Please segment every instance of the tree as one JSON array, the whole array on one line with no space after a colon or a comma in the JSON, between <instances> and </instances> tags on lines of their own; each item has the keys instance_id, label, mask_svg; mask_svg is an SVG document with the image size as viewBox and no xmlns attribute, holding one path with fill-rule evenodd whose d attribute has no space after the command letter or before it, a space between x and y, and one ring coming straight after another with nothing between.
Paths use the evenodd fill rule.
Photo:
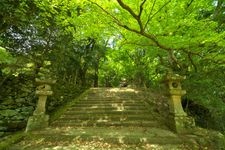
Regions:
<instances>
[{"instance_id":1,"label":"tree","mask_svg":"<svg viewBox=\"0 0 225 150\"><path fill-rule=\"evenodd\" d=\"M108 24L116 29L117 29L120 36L120 42L116 42L122 47L129 45L133 45L128 50L127 54L133 50L136 45L138 45L143 49L150 51L149 59L143 60L146 64L150 62L156 62L154 74L160 73L158 77L170 70L176 73L188 76L184 86L188 91L186 99L194 101L210 110L210 111L217 121L222 119L224 115L217 115L220 114L224 114L224 85L223 87L224 80L223 73L225 69L224 54L225 50L224 39L224 1L222 0L195 1L191 0L185 0L177 1L165 0L159 1L155 0L151 1L147 0L137 0L131 1L125 0L107 1L87 0L96 7L96 12L99 12L99 19L105 18L108 15L107 22L110 17L112 22ZM220 129L224 129L224 125L220 120L218 124ZM124 59L129 64L128 57L119 59ZM139 58L137 53L134 58ZM110 67L114 69L116 73L115 67ZM112 62L108 64L111 66ZM117 71L121 73L123 71Z\"/></svg>"},{"instance_id":2,"label":"tree","mask_svg":"<svg viewBox=\"0 0 225 150\"><path fill-rule=\"evenodd\" d=\"M152 47L158 47L160 51L165 51L168 55L168 60L170 64L170 68L174 70L182 70L187 69L186 64L182 64L188 62L191 67L196 67L193 60L195 56L199 57L204 57L204 53L202 56L202 47L207 47L215 44L219 46L222 41L221 36L225 33L220 33L216 32L217 25L214 21L207 18L203 19L198 19L200 9L208 10L212 10L214 6L213 5L213 1L208 1L207 3L204 1L190 1L186 0L180 1L150 1L144 0L140 2L136 0L131 2L127 1L117 0L117 2L106 2L102 3L89 0L91 2L103 11L107 15L112 18L113 22L118 26L127 31L137 34L146 38L149 40L148 44ZM180 59L179 55L182 55L187 61L183 62Z\"/></svg>"},{"instance_id":3,"label":"tree","mask_svg":"<svg viewBox=\"0 0 225 150\"><path fill-rule=\"evenodd\" d=\"M224 108L223 103L225 95L223 83L225 82L223 78L225 67L225 49L224 38L225 34L224 25L224 6L225 2L222 0L201 0L197 1L191 0L182 0L178 1L166 0L131 0L100 1L98 0L71 0L55 1L49 0L35 1L22 0L18 1L2 0L0 3L0 46L5 48L6 50L1 49L0 54L1 72L4 68L2 64L11 64L11 56L16 59L16 63L13 63L13 74L18 74L22 73L31 74L35 78L43 64L45 60L51 61L52 65L48 68L61 85L82 86L118 86L122 78L127 79L130 83L139 86L151 87L159 84L159 80L169 71L188 76L184 85L188 92L186 99L190 99L213 110L220 107L219 113Z\"/></svg>"}]
</instances>

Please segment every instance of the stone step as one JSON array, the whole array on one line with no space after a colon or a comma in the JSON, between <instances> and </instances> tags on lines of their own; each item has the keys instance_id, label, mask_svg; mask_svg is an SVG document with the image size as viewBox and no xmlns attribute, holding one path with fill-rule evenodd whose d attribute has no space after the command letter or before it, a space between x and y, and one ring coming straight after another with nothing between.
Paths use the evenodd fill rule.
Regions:
<instances>
[{"instance_id":1,"label":"stone step","mask_svg":"<svg viewBox=\"0 0 225 150\"><path fill-rule=\"evenodd\" d=\"M156 128L149 128L149 129L138 127L133 128L109 127L96 127L74 128L69 129L61 127L63 128L59 128L52 130L40 131L31 133L25 140L27 142L21 141L21 148L23 147L22 145L27 145L26 149L27 148L31 149L33 147L29 147L29 143L44 145L43 149L50 145L58 146L59 142L64 144L65 147L66 144L74 144L76 140L97 141L97 140L115 144L115 143L122 144L142 145L144 144L155 145L155 149L156 148L162 149L159 147L166 144L165 149L171 149L171 145L183 145L184 147L175 148L181 150L186 150L184 144L185 145L189 145L189 148L186 147L188 150L192 149L190 145L193 145L194 143L193 139L189 139L188 137L183 136L179 136L170 131L162 129Z\"/></svg>"},{"instance_id":2,"label":"stone step","mask_svg":"<svg viewBox=\"0 0 225 150\"><path fill-rule=\"evenodd\" d=\"M124 127L131 127L129 126L137 127L135 126L142 127L155 127L159 126L159 123L155 121L128 121L130 120L122 121L113 121L103 120L99 120L91 121L93 120L83 121L76 121L72 120L68 121L62 120L57 120L50 125L53 127L92 127L90 126L97 127L111 127L109 126L119 127L123 126Z\"/></svg>"},{"instance_id":3,"label":"stone step","mask_svg":"<svg viewBox=\"0 0 225 150\"><path fill-rule=\"evenodd\" d=\"M139 92L135 92L127 91L122 91L122 90L118 92L119 91L110 91L104 90L106 91L100 91L102 92L96 91L88 91L88 94L92 94L93 96L93 94L104 95L143 95Z\"/></svg>"},{"instance_id":4,"label":"stone step","mask_svg":"<svg viewBox=\"0 0 225 150\"><path fill-rule=\"evenodd\" d=\"M96 115L94 114L98 115L96 114L112 115L116 114L117 115L146 115L150 114L148 115L152 114L147 110L118 110L114 111L108 110L99 110L89 111L75 110L72 110L64 112L64 115Z\"/></svg>"},{"instance_id":5,"label":"stone step","mask_svg":"<svg viewBox=\"0 0 225 150\"><path fill-rule=\"evenodd\" d=\"M136 101L140 100L144 100L145 98L146 97L132 96L104 96L106 97L102 96L88 96L84 98L84 100L88 100L86 99L91 100L106 100L104 101L111 100L138 100Z\"/></svg>"},{"instance_id":6,"label":"stone step","mask_svg":"<svg viewBox=\"0 0 225 150\"><path fill-rule=\"evenodd\" d=\"M123 103L125 104L117 103L98 103L100 104L92 103L77 103L70 106L73 107L103 107L118 106L122 106L120 105L127 107L137 106L137 107L141 106L140 107L142 106L143 107L147 106L143 103Z\"/></svg>"},{"instance_id":7,"label":"stone step","mask_svg":"<svg viewBox=\"0 0 225 150\"><path fill-rule=\"evenodd\" d=\"M143 94L139 92L140 93L136 92L127 92L123 91L119 92L107 91L108 90L101 92L97 92L93 91L95 92L91 91L88 91L87 95L105 95L109 96L114 95L121 95L119 96L124 95L138 95L143 96Z\"/></svg>"},{"instance_id":8,"label":"stone step","mask_svg":"<svg viewBox=\"0 0 225 150\"><path fill-rule=\"evenodd\" d=\"M103 88L105 89L101 88L97 89L92 88L87 92L90 93L115 93L119 94L122 93L126 93L131 94L129 93L138 94L142 92L141 90L140 90L128 88L127 89L125 88Z\"/></svg>"},{"instance_id":9,"label":"stone step","mask_svg":"<svg viewBox=\"0 0 225 150\"><path fill-rule=\"evenodd\" d=\"M118 106L148 106L148 104L143 103L145 102L140 102L124 101L123 102L121 101L122 102L116 101L111 101L113 102L106 101L108 102L100 101L95 101L97 102L93 101L86 101L88 102L82 101L84 102L77 103L77 105L75 104L72 106L71 107L79 105L83 106L88 105L94 104L97 105L106 105L115 107Z\"/></svg>"},{"instance_id":10,"label":"stone step","mask_svg":"<svg viewBox=\"0 0 225 150\"><path fill-rule=\"evenodd\" d=\"M69 111L109 111L124 110L129 110L138 111L142 111L146 110L146 107L134 107L136 106L130 107L122 107L124 106L120 107L122 106L112 107L101 107L95 106L97 107L72 107L66 110Z\"/></svg>"},{"instance_id":11,"label":"stone step","mask_svg":"<svg viewBox=\"0 0 225 150\"><path fill-rule=\"evenodd\" d=\"M132 98L134 97L127 98L129 97L124 98L118 97L120 98L114 97L104 97L106 98L102 97L104 98L95 97L91 97L89 98L85 98L81 101L105 101L103 102L112 101L119 101L117 102L122 101L135 101L139 102L145 100L142 98Z\"/></svg>"},{"instance_id":12,"label":"stone step","mask_svg":"<svg viewBox=\"0 0 225 150\"><path fill-rule=\"evenodd\" d=\"M57 120L93 120L106 119L114 121L129 120L137 120L135 121L142 120L154 120L153 116L147 115L140 115L142 116L138 115L109 115L101 114L99 115L63 115Z\"/></svg>"},{"instance_id":13,"label":"stone step","mask_svg":"<svg viewBox=\"0 0 225 150\"><path fill-rule=\"evenodd\" d=\"M145 98L139 97L84 97L83 100L91 100L89 101L93 100L92 101L98 100L109 101L118 101L122 100L126 101L131 100L137 101L141 101L145 100Z\"/></svg>"},{"instance_id":14,"label":"stone step","mask_svg":"<svg viewBox=\"0 0 225 150\"><path fill-rule=\"evenodd\" d=\"M42 142L32 142L31 143L32 139L29 140L28 139L26 144L33 143L40 144L40 146L44 147L43 144L47 144L45 146L51 145L58 146L59 143L65 142L64 146L70 142L72 143L76 140L74 139L80 140L91 141L95 141L99 140L100 141L104 140L104 142L106 142L116 144L130 144L134 145L151 144L160 147L159 145L168 145L170 146L165 146L166 149L161 149L164 150L170 150L167 148L170 148L172 144L173 145L185 145L184 142L184 140L179 139L175 137L147 137L139 138L132 136L128 137L124 137L122 138L118 136L119 137L105 137L103 138L96 136L86 134L80 135L82 136L64 135L56 135L52 134L46 135L47 134L43 135L39 134L41 135L33 135L36 136L36 140L34 141L40 141ZM188 141L188 138L185 142L187 145L187 143L191 144L191 141ZM30 150L32 147L27 146L28 150ZM181 149L184 150L192 150L190 149ZM12 150L16 150L14 149L9 149ZM178 150L182 150L180 149L175 149ZM40 139L38 140L38 136ZM23 150L25 149L20 149Z\"/></svg>"},{"instance_id":15,"label":"stone step","mask_svg":"<svg viewBox=\"0 0 225 150\"><path fill-rule=\"evenodd\" d=\"M185 144L194 145L192 142L194 140L180 134L176 134L171 131L163 124L165 122L160 122L161 119L157 113L154 114L153 109L158 106L147 105L144 101L146 98L138 93L136 89L122 88L93 88L86 92L86 98L84 94L78 103L76 102L66 110L62 114L59 118L50 124L49 128L38 131L29 132L26 137L14 147L13 145L11 150L19 150L64 149L83 149L78 147L78 145L85 145L87 141L96 145L94 141L106 142L121 145L127 144L136 145L132 148L123 148L126 149L139 149L137 146L146 145L154 146L146 148L140 147L140 149L180 149L185 150ZM191 146L186 149L193 149ZM90 147L95 150L95 147ZM68 146L73 146L72 148Z\"/></svg>"},{"instance_id":16,"label":"stone step","mask_svg":"<svg viewBox=\"0 0 225 150\"><path fill-rule=\"evenodd\" d=\"M66 149L70 150L75 149L82 149L86 150L90 149L100 149L101 150L106 149L108 150L112 148L124 150L129 149L153 149L168 150L172 149L177 150L184 150L199 149L194 138L189 137L184 135L177 135L170 131L166 129L155 128L131 127L82 127L76 128L60 127L55 128L48 128L45 130L33 132L29 134L19 143L10 147L9 150L25 150L56 149ZM96 145L81 148L81 145L93 143L94 144L99 144L99 142L105 143L109 143L114 146L110 148L96 147ZM142 147L147 145L149 147ZM113 147L117 145L117 148ZM126 147L122 147L124 144ZM128 148L127 146L132 146Z\"/></svg>"}]
</instances>

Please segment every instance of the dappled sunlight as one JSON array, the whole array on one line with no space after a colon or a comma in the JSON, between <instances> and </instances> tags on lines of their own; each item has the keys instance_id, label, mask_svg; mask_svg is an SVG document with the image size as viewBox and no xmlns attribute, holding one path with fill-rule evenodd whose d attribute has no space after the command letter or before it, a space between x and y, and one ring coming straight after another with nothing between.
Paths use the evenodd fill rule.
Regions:
<instances>
[{"instance_id":1,"label":"dappled sunlight","mask_svg":"<svg viewBox=\"0 0 225 150\"><path fill-rule=\"evenodd\" d=\"M127 120L127 117L123 116L125 117L120 117L120 121L124 121Z\"/></svg>"},{"instance_id":2,"label":"dappled sunlight","mask_svg":"<svg viewBox=\"0 0 225 150\"><path fill-rule=\"evenodd\" d=\"M132 149L141 150L157 150L174 149L178 149L178 148L171 145L172 146L168 145L148 144L145 144L141 146L129 145L123 144L123 141L121 137L120 139L121 143L118 145L106 143L100 141L88 142L76 142L72 144L65 146L57 146L50 148L43 148L39 150L79 150L96 150L94 149L103 150L113 150L111 149L118 150Z\"/></svg>"},{"instance_id":3,"label":"dappled sunlight","mask_svg":"<svg viewBox=\"0 0 225 150\"><path fill-rule=\"evenodd\" d=\"M115 111L124 111L125 109L125 108L124 104L118 104L114 103L113 102L112 107L116 109Z\"/></svg>"},{"instance_id":4,"label":"dappled sunlight","mask_svg":"<svg viewBox=\"0 0 225 150\"><path fill-rule=\"evenodd\" d=\"M91 149L134 149L145 144L141 149L153 150L168 149L177 149L170 145L178 145L182 143L189 144L190 149L198 149L192 147L193 142L200 149L220 149L225 147L225 83L225 0L112 0L15 0L1 0L0 27L0 135L0 145L15 145L11 150L48 149L54 150L63 149ZM26 135L21 134L14 137L14 133L25 128ZM122 148L120 146L125 143L134 144L132 148L126 146ZM101 142L95 140L104 140L112 144ZM113 142L121 145L112 146ZM9 143L4 144L3 138ZM205 144L210 148L204 148Z\"/></svg>"},{"instance_id":5,"label":"dappled sunlight","mask_svg":"<svg viewBox=\"0 0 225 150\"><path fill-rule=\"evenodd\" d=\"M124 136L119 136L118 139L119 144L120 143L124 143L125 141L124 140Z\"/></svg>"},{"instance_id":6,"label":"dappled sunlight","mask_svg":"<svg viewBox=\"0 0 225 150\"><path fill-rule=\"evenodd\" d=\"M141 144L142 143L146 143L147 142L147 138L145 137L141 138L140 139Z\"/></svg>"},{"instance_id":7,"label":"dappled sunlight","mask_svg":"<svg viewBox=\"0 0 225 150\"><path fill-rule=\"evenodd\" d=\"M77 105L70 108L50 127L44 132L40 132L35 135L42 134L46 135L45 138L34 141L34 144L26 143L31 146L37 145L40 150L93 150L110 150L112 149L117 150L134 149L138 150L144 149L148 150L174 149L180 145L173 145L169 148L167 143L180 141L178 136L169 130L160 128L158 122L149 117L149 111L146 111L146 107L142 107L143 103L140 96L135 94L135 90L127 88L116 88L114 90L110 88L97 89L104 92L99 94L90 92L88 99L84 101L80 101ZM159 142L165 143L166 147L161 144L153 144ZM46 148L42 148L42 145L46 145ZM125 90L122 92L119 90Z\"/></svg>"},{"instance_id":8,"label":"dappled sunlight","mask_svg":"<svg viewBox=\"0 0 225 150\"><path fill-rule=\"evenodd\" d=\"M156 144L146 144L145 147L146 149L155 150L166 150L164 149L168 147ZM170 149L169 146L168 149ZM177 148L176 147L176 149L177 149Z\"/></svg>"},{"instance_id":9,"label":"dappled sunlight","mask_svg":"<svg viewBox=\"0 0 225 150\"><path fill-rule=\"evenodd\" d=\"M100 122L108 122L111 121L104 118L100 118L96 121L99 123Z\"/></svg>"},{"instance_id":10,"label":"dappled sunlight","mask_svg":"<svg viewBox=\"0 0 225 150\"><path fill-rule=\"evenodd\" d=\"M110 89L106 89L106 91L119 93L122 92L130 92L139 93L139 91L131 88L108 88Z\"/></svg>"},{"instance_id":11,"label":"dappled sunlight","mask_svg":"<svg viewBox=\"0 0 225 150\"><path fill-rule=\"evenodd\" d=\"M79 147L79 150L96 150L94 149L103 150L112 150L110 149L119 150L131 149L142 150L142 149L149 150L157 150L174 149L178 149L178 148L171 146L164 145L152 144L147 144L140 146L132 146L124 144L122 138L121 141L120 145L118 145L106 143L96 141L94 142L87 142L83 143L81 142L77 144L77 143L72 144L67 146L57 146L50 148L43 148L39 150L78 150Z\"/></svg>"},{"instance_id":12,"label":"dappled sunlight","mask_svg":"<svg viewBox=\"0 0 225 150\"><path fill-rule=\"evenodd\" d=\"M89 108L94 109L95 109L99 107L100 106L94 105Z\"/></svg>"}]
</instances>

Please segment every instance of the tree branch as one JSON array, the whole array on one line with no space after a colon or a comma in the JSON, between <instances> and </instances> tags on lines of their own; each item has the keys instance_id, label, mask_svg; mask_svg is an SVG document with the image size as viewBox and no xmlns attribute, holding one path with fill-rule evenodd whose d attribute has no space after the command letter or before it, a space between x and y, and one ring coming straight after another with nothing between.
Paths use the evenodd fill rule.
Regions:
<instances>
[{"instance_id":1,"label":"tree branch","mask_svg":"<svg viewBox=\"0 0 225 150\"><path fill-rule=\"evenodd\" d=\"M128 12L129 12L129 15L130 13L132 17L137 21L140 28L140 32L144 32L143 24L141 20L141 15L143 11L143 6L147 0L142 0L144 1L140 4L139 13L138 14L134 14L136 13L127 5L121 0L117 0L117 1L122 8Z\"/></svg>"},{"instance_id":2,"label":"tree branch","mask_svg":"<svg viewBox=\"0 0 225 150\"><path fill-rule=\"evenodd\" d=\"M167 2L154 13L147 21L145 25L145 27L146 27L148 23L152 20L152 18L156 15L167 5L172 1L170 0Z\"/></svg>"},{"instance_id":3,"label":"tree branch","mask_svg":"<svg viewBox=\"0 0 225 150\"><path fill-rule=\"evenodd\" d=\"M98 7L104 12L108 15L113 18L113 19L117 25L121 26L123 24L120 22L121 21L117 19L117 18L107 11L102 7L98 4L94 2L91 1L91 0L87 0Z\"/></svg>"},{"instance_id":4,"label":"tree branch","mask_svg":"<svg viewBox=\"0 0 225 150\"><path fill-rule=\"evenodd\" d=\"M150 47L148 46L153 46L154 47L156 45L152 44L148 44L138 43L132 42L122 41L121 44L124 45L132 45L143 46Z\"/></svg>"},{"instance_id":5,"label":"tree branch","mask_svg":"<svg viewBox=\"0 0 225 150\"><path fill-rule=\"evenodd\" d=\"M192 4L194 0L192 0L187 4L187 8L189 8L191 4Z\"/></svg>"},{"instance_id":6,"label":"tree branch","mask_svg":"<svg viewBox=\"0 0 225 150\"><path fill-rule=\"evenodd\" d=\"M191 55L195 55L201 57L202 57L199 52L190 51L184 48L179 48L181 49L175 49L178 50L183 51L185 53L189 55L190 54ZM190 48L190 47L189 46L189 48Z\"/></svg>"},{"instance_id":7,"label":"tree branch","mask_svg":"<svg viewBox=\"0 0 225 150\"><path fill-rule=\"evenodd\" d=\"M174 54L174 50L173 49L162 44L161 44L153 34L150 34L143 31L145 30L141 30L139 31L135 29L131 28L126 25L122 24L123 23L114 16L99 5L96 3L89 0L87 0L91 2L97 6L107 14L112 17L117 25L127 30L137 34L145 37L149 39L153 42L153 45L158 47L162 49L167 51L170 59L175 63L181 67L180 63L179 63ZM128 11L137 21L140 20L136 18L138 18L138 14L137 16L130 7L125 4L120 0L117 0L121 7ZM170 1L168 2L161 7L160 10L167 5ZM158 9L157 14L159 11ZM156 14L155 12L154 16Z\"/></svg>"},{"instance_id":8,"label":"tree branch","mask_svg":"<svg viewBox=\"0 0 225 150\"><path fill-rule=\"evenodd\" d=\"M140 28L140 32L144 32L144 29L143 24L141 20L141 16L143 11L143 6L147 0L143 0L143 1L140 6L139 11L138 17L137 20Z\"/></svg>"},{"instance_id":9,"label":"tree branch","mask_svg":"<svg viewBox=\"0 0 225 150\"><path fill-rule=\"evenodd\" d=\"M136 15L134 11L127 5L125 3L124 4L122 0L117 0L117 1L121 7L127 11L137 20L138 19L138 15Z\"/></svg>"},{"instance_id":10,"label":"tree branch","mask_svg":"<svg viewBox=\"0 0 225 150\"><path fill-rule=\"evenodd\" d=\"M141 18L141 15L143 11L143 6L147 0L143 0L143 1L140 6L139 11L138 17Z\"/></svg>"},{"instance_id":11,"label":"tree branch","mask_svg":"<svg viewBox=\"0 0 225 150\"><path fill-rule=\"evenodd\" d=\"M151 8L151 10L148 16L148 19L144 26L144 31L146 29L147 25L150 21L151 20L150 17L152 13L157 0L154 0L153 4Z\"/></svg>"},{"instance_id":12,"label":"tree branch","mask_svg":"<svg viewBox=\"0 0 225 150\"><path fill-rule=\"evenodd\" d=\"M189 52L187 55L188 55L188 58L191 63L191 64L194 68L196 73L198 71L197 67L192 58L192 56Z\"/></svg>"}]
</instances>

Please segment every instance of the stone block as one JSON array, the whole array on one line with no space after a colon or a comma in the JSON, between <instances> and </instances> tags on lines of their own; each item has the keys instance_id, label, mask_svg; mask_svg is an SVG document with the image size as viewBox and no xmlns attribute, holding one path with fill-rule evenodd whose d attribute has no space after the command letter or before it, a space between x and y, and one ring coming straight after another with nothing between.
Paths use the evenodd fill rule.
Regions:
<instances>
[{"instance_id":1,"label":"stone block","mask_svg":"<svg viewBox=\"0 0 225 150\"><path fill-rule=\"evenodd\" d=\"M30 117L29 117L26 129L26 132L38 130L44 129L44 128L48 127L49 123L49 116L44 114L40 114L42 115L34 115Z\"/></svg>"},{"instance_id":2,"label":"stone block","mask_svg":"<svg viewBox=\"0 0 225 150\"><path fill-rule=\"evenodd\" d=\"M195 122L193 118L188 116L181 116L183 115L178 116L173 114L170 114L169 117L169 123L168 125L170 129L177 133L186 133L190 132L194 127L195 129Z\"/></svg>"}]
</instances>

